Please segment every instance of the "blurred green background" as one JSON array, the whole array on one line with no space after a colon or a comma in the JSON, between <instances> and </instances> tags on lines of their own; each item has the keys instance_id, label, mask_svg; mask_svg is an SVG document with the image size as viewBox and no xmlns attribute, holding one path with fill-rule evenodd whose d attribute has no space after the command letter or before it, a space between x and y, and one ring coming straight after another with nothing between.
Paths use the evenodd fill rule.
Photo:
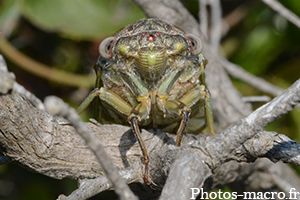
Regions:
<instances>
[{"instance_id":1,"label":"blurred green background","mask_svg":"<svg viewBox=\"0 0 300 200\"><path fill-rule=\"evenodd\" d=\"M71 1L63 0L2 0L0 4L0 53L4 55L10 71L15 73L18 82L42 100L49 95L56 95L62 98L76 109L93 87L95 77L92 67L98 56L98 45L106 37L111 35L124 26L145 17L142 11L129 0L75 0ZM244 67L247 71L283 88L287 88L300 77L300 30L260 1L256 0L241 1L237 0L222 0L223 15L230 27L222 39L222 54L231 61ZM56 180L30 172L12 163L0 166L0 199L8 200L25 199L33 199L48 200L56 199L59 194L70 194L77 186L74 180ZM287 135L300 143L300 111L294 111L271 124L266 128ZM243 95L265 95L262 92L237 79L233 79L234 84ZM292 0L281 0L280 2L300 17L300 1ZM197 0L187 0L182 2L197 19L199 5ZM88 111L83 114L83 118L87 119L90 115ZM252 106L256 108L264 103L256 103ZM106 199L103 195L92 199ZM107 195L114 195L110 191Z\"/></svg>"}]
</instances>

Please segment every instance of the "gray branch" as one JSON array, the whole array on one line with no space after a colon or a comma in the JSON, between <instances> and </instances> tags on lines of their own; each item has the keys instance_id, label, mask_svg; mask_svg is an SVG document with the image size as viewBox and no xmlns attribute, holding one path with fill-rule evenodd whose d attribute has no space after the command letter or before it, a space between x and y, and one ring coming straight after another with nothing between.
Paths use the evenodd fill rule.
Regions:
<instances>
[{"instance_id":1,"label":"gray branch","mask_svg":"<svg viewBox=\"0 0 300 200\"><path fill-rule=\"evenodd\" d=\"M222 32L222 14L221 1L219 0L210 0L207 2L209 2L211 9L211 22L210 39L211 49L212 49L214 53L218 53L219 47L220 47Z\"/></svg>"},{"instance_id":2,"label":"gray branch","mask_svg":"<svg viewBox=\"0 0 300 200\"><path fill-rule=\"evenodd\" d=\"M45 99L45 104L48 111L55 115L59 115L67 119L74 127L76 131L85 141L88 147L92 150L100 164L102 165L106 175L112 183L114 187L116 192L120 197L121 200L134 200L138 198L134 195L120 175L119 172L112 162L109 156L105 151L102 145L96 136L92 134L85 124L81 120L75 110L71 108L60 99L52 96Z\"/></svg>"},{"instance_id":3,"label":"gray branch","mask_svg":"<svg viewBox=\"0 0 300 200\"><path fill-rule=\"evenodd\" d=\"M223 59L222 62L222 64L228 73L234 77L240 79L261 91L265 92L274 96L276 96L282 93L283 89L280 88L260 78L253 75L246 71L241 67L235 64L230 62L227 60Z\"/></svg>"},{"instance_id":4,"label":"gray branch","mask_svg":"<svg viewBox=\"0 0 300 200\"><path fill-rule=\"evenodd\" d=\"M200 29L203 33L206 38L208 35L208 16L207 7L208 3L207 1L209 0L199 0L199 15L198 13L200 24L201 29L200 27Z\"/></svg>"},{"instance_id":5,"label":"gray branch","mask_svg":"<svg viewBox=\"0 0 300 200\"><path fill-rule=\"evenodd\" d=\"M187 134L184 138L182 148L175 147L174 143L175 135L161 132L153 133L143 130L143 138L151 156L150 172L151 178L159 187L163 187L166 177L168 177L163 195L178 193L184 195L189 194L191 188L170 186L172 182L180 177L182 183L188 180L190 187L197 185L204 186L205 181L213 172L229 160L247 161L249 160L241 160L242 155L249 159L249 152L241 153L240 146L246 147L248 143L256 146L247 149L261 146L265 148L265 140L258 131L271 121L290 110L300 100L299 81L281 95L246 118L215 136L199 135L195 136ZM5 155L11 159L40 173L59 179L66 177L78 179L92 179L103 176L104 172L91 151L85 146L84 142L75 132L72 126L62 119L53 116L35 108L27 100L16 94L0 96L0 117L3 119L0 124L0 137L1 145L5 150ZM89 130L104 142L106 151L109 153L114 163L119 169L127 171L124 175L127 182L142 182L142 172L143 165L141 160L142 156L138 145L129 128L118 125L104 125L100 127L93 124L88 123ZM288 153L284 152L286 156L276 160L288 161L298 164L294 157L295 153ZM257 153L253 152L251 163L255 158L264 156L271 159L270 155L274 154ZM193 170L188 170L188 166L192 163L198 163L198 167ZM261 137L261 143L248 142L255 138ZM186 163L186 171L176 163ZM254 116L265 123L257 123ZM101 184L98 184L98 189L101 189ZM182 173L177 173L179 169Z\"/></svg>"},{"instance_id":6,"label":"gray branch","mask_svg":"<svg viewBox=\"0 0 300 200\"><path fill-rule=\"evenodd\" d=\"M38 108L42 110L44 110L45 109L43 104L40 99L39 99L34 95L25 89L22 85L18 84L15 80L15 75L7 70L5 61L2 55L0 53L0 81L1 79L0 86L0 93L4 93L4 94L11 90L14 92L16 92L22 94L34 105Z\"/></svg>"},{"instance_id":7,"label":"gray branch","mask_svg":"<svg viewBox=\"0 0 300 200\"><path fill-rule=\"evenodd\" d=\"M300 18L291 11L284 7L281 3L276 0L261 0L270 7L281 15L295 25L299 28L300 28Z\"/></svg>"}]
</instances>

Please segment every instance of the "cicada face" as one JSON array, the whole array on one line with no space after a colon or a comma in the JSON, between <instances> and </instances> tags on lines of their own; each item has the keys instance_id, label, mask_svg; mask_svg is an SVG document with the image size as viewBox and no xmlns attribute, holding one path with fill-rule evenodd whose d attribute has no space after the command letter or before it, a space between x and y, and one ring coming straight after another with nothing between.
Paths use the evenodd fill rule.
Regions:
<instances>
[{"instance_id":1,"label":"cicada face","mask_svg":"<svg viewBox=\"0 0 300 200\"><path fill-rule=\"evenodd\" d=\"M158 82L168 70L172 70L172 58L176 57L187 57L199 54L202 50L202 45L201 40L194 36L189 34L185 34L182 30L159 20L153 19L148 19L144 20L141 20L120 30L112 37L108 38L102 42L99 48L100 54L104 58L113 60L123 64L126 68L123 70L137 70L138 75L148 84L153 85Z\"/></svg>"}]
</instances>

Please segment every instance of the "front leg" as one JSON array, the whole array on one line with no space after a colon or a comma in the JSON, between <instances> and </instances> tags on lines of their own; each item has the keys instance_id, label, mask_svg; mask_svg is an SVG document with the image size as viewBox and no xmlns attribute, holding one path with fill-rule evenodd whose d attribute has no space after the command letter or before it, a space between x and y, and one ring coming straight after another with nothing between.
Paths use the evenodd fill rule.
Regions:
<instances>
[{"instance_id":1,"label":"front leg","mask_svg":"<svg viewBox=\"0 0 300 200\"><path fill-rule=\"evenodd\" d=\"M179 127L177 131L177 133L176 146L180 146L181 141L188 121L189 116L191 112L190 108L183 103L179 101L175 100L168 100L167 102L166 100L165 108L167 112L168 113L174 115L180 116L181 118L180 126Z\"/></svg>"},{"instance_id":2,"label":"front leg","mask_svg":"<svg viewBox=\"0 0 300 200\"><path fill-rule=\"evenodd\" d=\"M130 115L129 114L128 120L131 125L133 133L134 133L140 146L143 156L145 167L145 171L144 180L147 185L150 185L149 176L149 164L150 160L148 155L147 150L143 141L141 135L139 128L139 124L141 120L148 118L150 113L151 105L150 99L146 98L148 99L145 99L133 108Z\"/></svg>"},{"instance_id":3,"label":"front leg","mask_svg":"<svg viewBox=\"0 0 300 200\"><path fill-rule=\"evenodd\" d=\"M130 113L132 108L133 107L126 102L126 101L116 94L110 91L105 88L101 87L100 89L98 88L94 89L79 107L77 110L77 111L79 114L86 109L88 105L92 102L95 97L99 97L99 98L107 103L113 107L121 113L122 113L128 116Z\"/></svg>"},{"instance_id":4,"label":"front leg","mask_svg":"<svg viewBox=\"0 0 300 200\"><path fill-rule=\"evenodd\" d=\"M205 87L204 85L198 85L180 99L178 100L167 100L165 103L165 108L167 113L174 114L181 117L181 120L180 125L177 131L177 133L176 146L180 146L181 140L185 130L190 112L190 108L200 100L203 99L205 102L205 107L206 121L209 127L211 135L215 135L215 132L213 126L213 120L211 108L210 103L210 96L208 91Z\"/></svg>"},{"instance_id":5,"label":"front leg","mask_svg":"<svg viewBox=\"0 0 300 200\"><path fill-rule=\"evenodd\" d=\"M137 140L142 151L145 167L145 175L144 179L146 184L150 186L149 175L149 157L146 148L142 139L138 124L142 119L146 119L150 115L151 104L150 99L146 96L139 104L132 108L129 104L120 97L114 93L102 87L103 88L98 88L94 89L79 107L77 110L78 113L80 113L92 102L95 97L99 97L102 100L109 104L121 113L128 115L128 120L131 125L134 134Z\"/></svg>"},{"instance_id":6,"label":"front leg","mask_svg":"<svg viewBox=\"0 0 300 200\"><path fill-rule=\"evenodd\" d=\"M210 132L211 135L215 135L215 131L213 125L213 115L210 102L210 94L208 90L205 86L206 85L199 85L184 96L178 101L182 102L189 107L191 107L201 99L203 99L205 103L205 108L206 124L208 125Z\"/></svg>"}]
</instances>

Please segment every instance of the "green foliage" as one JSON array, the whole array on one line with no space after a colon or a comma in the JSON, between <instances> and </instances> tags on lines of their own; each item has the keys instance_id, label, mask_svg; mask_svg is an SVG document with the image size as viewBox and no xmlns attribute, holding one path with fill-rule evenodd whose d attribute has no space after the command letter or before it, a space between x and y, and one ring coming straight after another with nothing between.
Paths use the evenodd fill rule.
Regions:
<instances>
[{"instance_id":1,"label":"green foliage","mask_svg":"<svg viewBox=\"0 0 300 200\"><path fill-rule=\"evenodd\" d=\"M72 1L64 0L11 0L2 8L2 12L7 14L0 19L6 22L7 16L16 15L17 11L28 19L32 23L46 31L53 31L61 33L67 37L90 40L92 40L113 34L118 29L134 21L139 18L143 18L144 14L130 1L114 0L74 0Z\"/></svg>"},{"instance_id":2,"label":"green foliage","mask_svg":"<svg viewBox=\"0 0 300 200\"><path fill-rule=\"evenodd\" d=\"M239 51L234 57L233 60L237 63L244 67L248 72L255 74L260 75L266 72L272 62L284 49L282 48L276 48L281 44L282 40L282 36L273 32L272 28L264 26L258 26L249 33L247 37L243 42Z\"/></svg>"},{"instance_id":3,"label":"green foliage","mask_svg":"<svg viewBox=\"0 0 300 200\"><path fill-rule=\"evenodd\" d=\"M229 59L233 62L238 64L249 72L266 80L282 88L287 88L300 77L300 41L299 34L300 30L277 13L261 2L251 4L251 9L247 9L247 14L240 24L231 31L224 42L224 48L225 54L229 55ZM280 118L269 125L265 130L275 131L282 134L286 134L293 139L299 141L300 129L300 123L299 110L296 110L291 113ZM263 95L265 94L239 80L233 80L235 85L243 95ZM300 1L285 0L280 2L296 14L300 15ZM264 103L256 103L252 107L255 109Z\"/></svg>"},{"instance_id":4,"label":"green foliage","mask_svg":"<svg viewBox=\"0 0 300 200\"><path fill-rule=\"evenodd\" d=\"M16 20L19 18L20 14L20 9L19 0L9 0L11 1L6 1L1 4L0 5L0 33L6 35L7 35L11 32L14 27Z\"/></svg>"}]
</instances>

